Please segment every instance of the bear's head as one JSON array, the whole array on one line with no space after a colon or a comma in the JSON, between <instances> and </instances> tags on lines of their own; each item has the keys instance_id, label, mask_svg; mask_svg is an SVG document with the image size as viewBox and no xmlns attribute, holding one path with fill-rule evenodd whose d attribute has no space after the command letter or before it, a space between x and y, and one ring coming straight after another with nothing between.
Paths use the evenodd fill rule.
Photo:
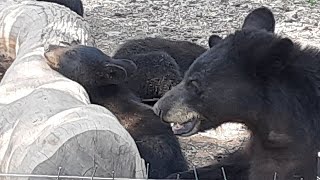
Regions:
<instances>
[{"instance_id":1,"label":"bear's head","mask_svg":"<svg viewBox=\"0 0 320 180\"><path fill-rule=\"evenodd\" d=\"M175 131L190 135L199 131L199 129L205 129L215 128L225 122L238 122L246 124L250 128L255 128L258 122L260 127L267 126L269 122L278 123L277 118L289 118L288 113L284 113L290 106L290 94L295 93L299 88L295 81L303 82L302 77L295 74L297 74L291 67L294 45L290 39L278 37L274 34L275 24L275 20L272 12L264 6L251 12L245 19L241 29L212 45L210 49L195 60L185 75L183 81L166 93L154 106L154 111L166 122L171 123L175 123ZM262 118L269 118L268 122L257 121ZM215 38L210 39L215 43ZM275 119L270 114L277 116Z\"/></svg>"},{"instance_id":2,"label":"bear's head","mask_svg":"<svg viewBox=\"0 0 320 180\"><path fill-rule=\"evenodd\" d=\"M44 55L49 66L63 75L68 78L81 84L86 88L104 86L112 84L118 84L123 82L129 77L134 74L137 68L135 64L131 60L119 59L115 60L105 54L97 48L88 46L80 45L71 45L66 47L62 46L53 45L49 45L49 46Z\"/></svg>"}]
</instances>

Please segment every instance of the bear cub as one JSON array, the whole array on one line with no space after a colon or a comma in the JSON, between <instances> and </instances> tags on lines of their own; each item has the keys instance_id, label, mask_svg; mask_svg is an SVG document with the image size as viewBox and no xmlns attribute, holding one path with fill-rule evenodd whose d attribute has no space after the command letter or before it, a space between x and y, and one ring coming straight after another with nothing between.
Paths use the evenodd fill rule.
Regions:
<instances>
[{"instance_id":1,"label":"bear cub","mask_svg":"<svg viewBox=\"0 0 320 180\"><path fill-rule=\"evenodd\" d=\"M136 143L142 158L144 158L146 163L150 163L149 178L163 178L172 173L187 170L187 164L181 151L179 143L177 139L174 135L169 125L162 122L154 113L151 107L142 103L140 98L135 95L124 83L126 80L136 72L137 66L132 61L123 59L112 59L97 48L79 45L73 45L69 47L65 47L50 45L45 54L46 59L49 66L66 77L79 83L86 89L90 97L92 103L102 105L111 111L132 136Z\"/></svg>"}]
</instances>

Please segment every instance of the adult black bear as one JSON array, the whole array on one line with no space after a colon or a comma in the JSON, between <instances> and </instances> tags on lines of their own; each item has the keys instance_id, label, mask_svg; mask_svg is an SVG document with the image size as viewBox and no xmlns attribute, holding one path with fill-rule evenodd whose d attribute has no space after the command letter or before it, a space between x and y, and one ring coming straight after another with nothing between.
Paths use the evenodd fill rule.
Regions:
<instances>
[{"instance_id":1,"label":"adult black bear","mask_svg":"<svg viewBox=\"0 0 320 180\"><path fill-rule=\"evenodd\" d=\"M67 7L70 9L75 12L82 17L83 17L84 11L83 5L81 0L35 0L38 1L42 1L55 3L66 6Z\"/></svg>"},{"instance_id":2,"label":"adult black bear","mask_svg":"<svg viewBox=\"0 0 320 180\"><path fill-rule=\"evenodd\" d=\"M179 143L171 130L170 126L162 122L159 117L155 115L151 107L144 104L123 84L127 78L133 75L137 67L131 60L119 59L115 60L106 55L97 48L79 45L68 47L53 46L51 45L45 55L48 65L53 69L57 71L66 77L79 83L86 89L90 97L91 103L102 105L108 109L118 118L120 122L128 131L134 139L141 155L150 166L149 178L163 178L172 173L187 170L187 164L182 154Z\"/></svg>"},{"instance_id":3,"label":"adult black bear","mask_svg":"<svg viewBox=\"0 0 320 180\"><path fill-rule=\"evenodd\" d=\"M187 72L182 82L166 93L154 106L154 110L165 122L178 123L191 131L197 130L198 125L201 124L199 117L212 124L206 128L214 128L226 122L239 122L245 124L252 132L252 138L248 147L250 167L242 166L244 170L248 169L249 180L268 180L277 176L276 180L301 179L316 179L316 171L317 165L316 160L320 139L320 100L319 96L320 76L320 55L319 50L310 47L303 49L298 43L293 43L290 39L281 37L274 34L275 20L272 12L263 6L251 12L245 19L242 29L228 36L216 45L196 59ZM210 179L214 179L215 170L202 168L199 172L199 179L210 177L208 174L213 174ZM181 178L193 178L192 172L181 173ZM226 167L227 176L235 177L231 168Z\"/></svg>"}]
</instances>

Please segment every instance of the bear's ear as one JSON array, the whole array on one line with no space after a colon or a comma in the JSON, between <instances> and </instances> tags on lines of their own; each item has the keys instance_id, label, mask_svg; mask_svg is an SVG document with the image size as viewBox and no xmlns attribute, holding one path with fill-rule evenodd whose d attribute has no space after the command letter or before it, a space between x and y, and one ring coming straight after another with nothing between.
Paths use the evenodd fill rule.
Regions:
<instances>
[{"instance_id":1,"label":"bear's ear","mask_svg":"<svg viewBox=\"0 0 320 180\"><path fill-rule=\"evenodd\" d=\"M134 61L122 59L115 59L117 60L112 60L105 64L104 67L104 71L103 73L107 78L111 84L118 84L124 81L129 77L132 75L133 75L137 68L135 63L132 62Z\"/></svg>"},{"instance_id":2,"label":"bear's ear","mask_svg":"<svg viewBox=\"0 0 320 180\"><path fill-rule=\"evenodd\" d=\"M250 13L249 13L245 19L243 24L242 29L253 29L262 30L262 29L273 33L275 29L275 21L273 13L269 9L265 7L261 7L254 10Z\"/></svg>"},{"instance_id":3,"label":"bear's ear","mask_svg":"<svg viewBox=\"0 0 320 180\"><path fill-rule=\"evenodd\" d=\"M257 76L259 74L263 76L268 76L273 74L277 74L279 73L289 65L291 60L290 54L294 48L294 44L291 40L287 38L283 38L283 39L278 40L272 44L271 45L271 46L264 56L258 64L256 68L256 72Z\"/></svg>"},{"instance_id":4,"label":"bear's ear","mask_svg":"<svg viewBox=\"0 0 320 180\"><path fill-rule=\"evenodd\" d=\"M210 48L219 43L222 39L222 38L217 35L211 35L209 38L208 42L209 46L209 48Z\"/></svg>"}]
</instances>

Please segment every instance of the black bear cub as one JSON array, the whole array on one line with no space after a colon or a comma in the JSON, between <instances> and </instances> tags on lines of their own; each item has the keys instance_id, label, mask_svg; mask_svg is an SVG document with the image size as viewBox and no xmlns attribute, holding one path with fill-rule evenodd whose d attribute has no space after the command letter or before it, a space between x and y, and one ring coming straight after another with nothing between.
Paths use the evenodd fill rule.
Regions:
<instances>
[{"instance_id":1,"label":"black bear cub","mask_svg":"<svg viewBox=\"0 0 320 180\"><path fill-rule=\"evenodd\" d=\"M133 61L122 59L112 59L97 48L79 45L73 45L69 47L63 47L50 45L45 54L46 59L49 66L66 77L79 83L86 89L90 97L92 103L102 105L108 109L118 118L120 122L128 131L134 139L141 155L150 166L149 178L163 178L172 173L187 170L187 164L182 154L179 143L171 130L170 126L162 122L154 113L151 107L142 103L138 97L134 95L124 83L128 77L132 76L136 72L137 68Z\"/></svg>"},{"instance_id":2,"label":"black bear cub","mask_svg":"<svg viewBox=\"0 0 320 180\"><path fill-rule=\"evenodd\" d=\"M272 12L268 8L262 7L251 12L245 19L241 29L229 35L198 58L194 62L186 73L182 82L166 93L154 106L154 111L167 123L177 123L191 131L197 131L197 125L202 124L204 118L209 124L208 128L214 128L226 122L239 122L244 124L252 131L252 139L247 147L248 157L247 163L241 163L237 161L229 163L231 168L225 167L227 179L237 179L236 173L243 174L247 172L249 180L271 180L275 175L277 180L310 179L316 179L317 159L317 153L319 149L320 135L320 54L319 50L311 47L302 49L300 45L287 38L281 37L274 34L275 20ZM199 179L209 177L214 180L217 169L207 168L199 168ZM193 178L193 172L185 172L180 174L182 178ZM244 171L233 172L235 166ZM247 159L244 155L241 159Z\"/></svg>"},{"instance_id":3,"label":"black bear cub","mask_svg":"<svg viewBox=\"0 0 320 180\"><path fill-rule=\"evenodd\" d=\"M171 56L175 60L179 67L182 74L186 71L196 58L206 51L207 49L197 44L188 41L184 41L172 40L156 37L156 38L147 37L142 39L133 39L127 41L118 48L113 57L118 59L119 58L123 58L130 59L131 55L137 54L155 52L159 51L164 52Z\"/></svg>"},{"instance_id":4,"label":"black bear cub","mask_svg":"<svg viewBox=\"0 0 320 180\"><path fill-rule=\"evenodd\" d=\"M129 59L133 61L137 65L137 69L136 73L131 76L126 82L126 84L133 92L144 100L147 99L153 100L157 100L165 94L169 90L176 85L182 80L182 75L181 75L179 67L176 62L171 56L166 53L158 51L160 52L155 52L143 53L131 55Z\"/></svg>"},{"instance_id":5,"label":"black bear cub","mask_svg":"<svg viewBox=\"0 0 320 180\"><path fill-rule=\"evenodd\" d=\"M132 77L128 79L127 83L130 89L138 95L146 103L152 105L169 90L180 82L185 72L198 56L199 56L207 50L206 48L192 42L179 40L171 40L159 37L155 38L148 37L146 38L128 40L117 49L113 57L116 59L123 58L132 60L137 66L139 71ZM218 35L212 35L209 39L209 47L211 47L218 43L221 39Z\"/></svg>"},{"instance_id":6,"label":"black bear cub","mask_svg":"<svg viewBox=\"0 0 320 180\"><path fill-rule=\"evenodd\" d=\"M35 0L38 1L42 1L56 3L61 5L65 5L63 6L67 7L78 14L79 16L83 17L84 13L84 11L83 4L81 0Z\"/></svg>"}]
</instances>

